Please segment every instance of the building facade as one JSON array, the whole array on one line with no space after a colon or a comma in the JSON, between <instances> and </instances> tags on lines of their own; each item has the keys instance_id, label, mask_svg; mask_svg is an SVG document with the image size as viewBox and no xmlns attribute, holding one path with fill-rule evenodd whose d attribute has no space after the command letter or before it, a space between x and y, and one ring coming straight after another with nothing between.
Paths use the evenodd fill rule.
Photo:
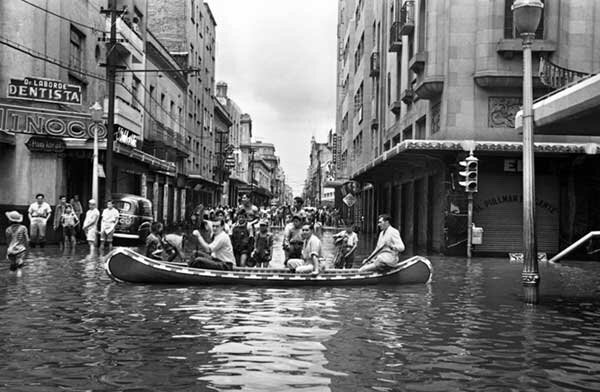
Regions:
<instances>
[{"instance_id":1,"label":"building facade","mask_svg":"<svg viewBox=\"0 0 600 392\"><path fill-rule=\"evenodd\" d=\"M214 106L215 42L216 22L207 3L200 0L187 1L181 0L170 1L148 0L148 25L158 39L177 60L181 68L190 68L193 72L188 72L186 106L184 114L187 133L186 142L190 148L190 153L187 158L187 184L186 203L188 207L201 203L211 205L218 202L220 185L217 181L215 145L216 147L216 135L214 131Z\"/></svg>"},{"instance_id":2,"label":"building facade","mask_svg":"<svg viewBox=\"0 0 600 392\"><path fill-rule=\"evenodd\" d=\"M358 201L351 212L367 232L375 231L376 215L385 212L392 215L394 225L399 227L409 251L465 254L466 239L467 197L460 183L460 162L471 150L479 160L479 190L474 196L474 222L484 230L483 243L473 248L476 254L496 254L522 251L522 215L521 137L514 125L514 118L521 105L522 77L522 49L513 27L510 0L482 1L473 0L443 1L419 0L339 0L336 133L341 136L341 152L337 174L340 180L354 180L359 184ZM571 228L564 224L569 214L569 169L575 163L597 153L586 145L599 142L597 138L571 135L566 133L536 136L537 212L539 251L553 253L563 246L564 238L572 237ZM593 73L600 68L593 43L599 34L592 28L599 17L582 11L592 6L592 1L545 2L542 21L533 44L535 70L542 56L562 66ZM536 74L534 81L534 96L539 97L551 91ZM575 31L568 26L581 26Z\"/></svg>"},{"instance_id":3,"label":"building facade","mask_svg":"<svg viewBox=\"0 0 600 392\"><path fill-rule=\"evenodd\" d=\"M1 2L0 7L0 35L3 45L0 54L0 114L2 132L0 160L0 205L5 209L17 209L25 212L37 193L43 193L50 204L55 205L60 195L79 195L85 206L91 195L93 134L97 129L100 140L100 164L104 165L106 128L104 123L93 124L88 108L95 102L103 103L106 112L107 83L102 63L106 63L109 16L102 14L96 4L89 2L66 3L56 2L36 6L18 2ZM124 72L118 72L115 91L115 135L112 171L112 191L118 193L147 194L146 177L158 171L172 175L177 171L173 163L144 151L144 118L149 109L144 104L145 77L143 72L135 72L145 67L146 16L146 2L141 0L116 1L118 9L127 9L116 18L117 43L113 55L114 60ZM50 242L55 238L51 229L48 235ZM104 188L104 179L100 177L100 189ZM16 25L13 21L28 21ZM104 192L100 192L102 204Z\"/></svg>"},{"instance_id":4,"label":"building facade","mask_svg":"<svg viewBox=\"0 0 600 392\"><path fill-rule=\"evenodd\" d=\"M305 181L305 187L303 193L306 205L314 206L329 205L333 205L333 198L331 197L334 190L326 185L332 179L331 176L333 157L332 145L333 141L333 134L330 130L327 141L323 143L318 143L314 137L311 138L311 146L309 156L309 166L307 170L307 177Z\"/></svg>"}]
</instances>

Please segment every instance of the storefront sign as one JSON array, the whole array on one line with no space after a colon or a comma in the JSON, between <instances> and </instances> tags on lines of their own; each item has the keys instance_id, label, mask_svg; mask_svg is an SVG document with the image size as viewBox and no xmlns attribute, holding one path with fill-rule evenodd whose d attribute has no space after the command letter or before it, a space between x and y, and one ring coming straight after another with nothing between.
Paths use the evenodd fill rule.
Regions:
<instances>
[{"instance_id":1,"label":"storefront sign","mask_svg":"<svg viewBox=\"0 0 600 392\"><path fill-rule=\"evenodd\" d=\"M98 136L101 139L106 138L107 132L106 128L102 123L95 124L91 119L90 114L85 113L62 111L39 108L0 104L0 129L9 132L37 135L84 139L89 139L94 137L94 127L97 126Z\"/></svg>"},{"instance_id":2,"label":"storefront sign","mask_svg":"<svg viewBox=\"0 0 600 392\"><path fill-rule=\"evenodd\" d=\"M137 148L138 143L138 139L136 134L135 134L130 130L119 125L115 125L116 127L115 140L121 143L129 146L133 148Z\"/></svg>"},{"instance_id":3,"label":"storefront sign","mask_svg":"<svg viewBox=\"0 0 600 392\"><path fill-rule=\"evenodd\" d=\"M523 204L523 194L502 194L500 195L494 195L479 202L474 205L474 211L477 213L482 211L483 209L495 206L498 206L505 203L516 203ZM559 210L553 204L545 200L541 199L536 199L535 205L539 208L544 209L553 214Z\"/></svg>"},{"instance_id":4,"label":"storefront sign","mask_svg":"<svg viewBox=\"0 0 600 392\"><path fill-rule=\"evenodd\" d=\"M25 144L28 149L32 152L58 153L63 153L66 148L65 142L61 139L42 137L32 136Z\"/></svg>"},{"instance_id":5,"label":"storefront sign","mask_svg":"<svg viewBox=\"0 0 600 392\"><path fill-rule=\"evenodd\" d=\"M507 172L522 172L523 170L523 163L522 159L504 159L504 171Z\"/></svg>"},{"instance_id":6,"label":"storefront sign","mask_svg":"<svg viewBox=\"0 0 600 392\"><path fill-rule=\"evenodd\" d=\"M56 80L27 77L23 79L11 79L8 88L8 96L19 99L30 100L45 102L54 102L77 105L81 105L81 86L68 84Z\"/></svg>"}]
</instances>

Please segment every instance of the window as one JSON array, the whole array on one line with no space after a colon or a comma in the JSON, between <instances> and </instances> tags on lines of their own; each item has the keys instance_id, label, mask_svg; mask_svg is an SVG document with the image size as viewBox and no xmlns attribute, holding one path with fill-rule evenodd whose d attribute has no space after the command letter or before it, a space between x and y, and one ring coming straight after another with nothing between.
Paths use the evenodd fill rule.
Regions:
<instances>
[{"instance_id":1,"label":"window","mask_svg":"<svg viewBox=\"0 0 600 392\"><path fill-rule=\"evenodd\" d=\"M363 83L362 81L354 97L354 104L355 114L357 117L359 122L363 121L362 120L363 114Z\"/></svg>"},{"instance_id":2,"label":"window","mask_svg":"<svg viewBox=\"0 0 600 392\"><path fill-rule=\"evenodd\" d=\"M80 31L75 28L76 27L71 26L70 33L70 43L69 64L72 68L81 69L82 67L84 48L83 48L85 37Z\"/></svg>"},{"instance_id":3,"label":"window","mask_svg":"<svg viewBox=\"0 0 600 392\"><path fill-rule=\"evenodd\" d=\"M519 38L513 24L513 14L511 8L514 0L505 0L505 9L504 32L504 38L507 39ZM535 33L535 39L544 39L544 20L545 8L547 5L544 0L540 0L544 3L544 8L542 9L542 13L539 25Z\"/></svg>"},{"instance_id":4,"label":"window","mask_svg":"<svg viewBox=\"0 0 600 392\"><path fill-rule=\"evenodd\" d=\"M391 144L390 140L389 140L384 143L384 151L386 151L390 150L391 146Z\"/></svg>"},{"instance_id":5,"label":"window","mask_svg":"<svg viewBox=\"0 0 600 392\"><path fill-rule=\"evenodd\" d=\"M391 142L392 146L394 146L400 143L401 139L400 141L400 134L398 134L393 137Z\"/></svg>"},{"instance_id":6,"label":"window","mask_svg":"<svg viewBox=\"0 0 600 392\"><path fill-rule=\"evenodd\" d=\"M364 52L364 34L363 32L360 39L355 53L354 60L354 69L355 73L357 71L362 59Z\"/></svg>"},{"instance_id":7,"label":"window","mask_svg":"<svg viewBox=\"0 0 600 392\"><path fill-rule=\"evenodd\" d=\"M412 125L402 131L402 140L412 139L413 138L412 133Z\"/></svg>"},{"instance_id":8,"label":"window","mask_svg":"<svg viewBox=\"0 0 600 392\"><path fill-rule=\"evenodd\" d=\"M132 79L132 88L131 93L132 97L131 104L132 107L138 109L139 95L140 80L138 79L134 76Z\"/></svg>"},{"instance_id":9,"label":"window","mask_svg":"<svg viewBox=\"0 0 600 392\"><path fill-rule=\"evenodd\" d=\"M348 129L348 113L346 112L343 117L341 127L341 133L344 134Z\"/></svg>"},{"instance_id":10,"label":"window","mask_svg":"<svg viewBox=\"0 0 600 392\"><path fill-rule=\"evenodd\" d=\"M425 139L426 137L426 118L424 115L423 117L416 121L415 139Z\"/></svg>"},{"instance_id":11,"label":"window","mask_svg":"<svg viewBox=\"0 0 600 392\"><path fill-rule=\"evenodd\" d=\"M419 4L418 27L418 45L417 52L423 52L425 51L426 17L426 0L420 0Z\"/></svg>"}]
</instances>

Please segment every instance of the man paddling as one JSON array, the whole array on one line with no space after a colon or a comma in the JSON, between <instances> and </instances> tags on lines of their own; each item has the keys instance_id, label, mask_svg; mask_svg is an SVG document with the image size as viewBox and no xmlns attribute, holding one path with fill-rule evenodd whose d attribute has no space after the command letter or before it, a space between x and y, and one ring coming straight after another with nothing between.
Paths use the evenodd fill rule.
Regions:
<instances>
[{"instance_id":1,"label":"man paddling","mask_svg":"<svg viewBox=\"0 0 600 392\"><path fill-rule=\"evenodd\" d=\"M397 229L391 227L391 217L386 214L381 214L378 219L378 226L381 230L378 239L376 249L364 260L359 270L360 272L377 271L384 271L395 268L398 264L399 258L398 254L406 249Z\"/></svg>"}]
</instances>

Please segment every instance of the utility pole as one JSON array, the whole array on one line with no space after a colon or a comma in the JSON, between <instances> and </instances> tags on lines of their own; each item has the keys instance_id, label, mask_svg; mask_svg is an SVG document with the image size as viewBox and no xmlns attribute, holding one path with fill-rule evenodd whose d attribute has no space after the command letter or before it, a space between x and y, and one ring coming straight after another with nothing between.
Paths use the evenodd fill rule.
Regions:
<instances>
[{"instance_id":1,"label":"utility pole","mask_svg":"<svg viewBox=\"0 0 600 392\"><path fill-rule=\"evenodd\" d=\"M318 207L320 207L322 202L322 183L321 162L321 158L320 160L321 153L321 149L319 149L317 153L317 166L318 174L317 172L318 188L317 186L318 192Z\"/></svg>"},{"instance_id":2,"label":"utility pole","mask_svg":"<svg viewBox=\"0 0 600 392\"><path fill-rule=\"evenodd\" d=\"M108 113L107 136L107 143L105 159L105 201L112 199L112 190L113 172L112 168L114 132L115 91L115 82L116 68L113 60L115 47L117 42L116 33L116 22L117 14L122 12L116 9L116 0L108 0L108 9L101 9L101 14L110 14L110 35L108 43L106 59L106 72L108 87Z\"/></svg>"}]
</instances>

